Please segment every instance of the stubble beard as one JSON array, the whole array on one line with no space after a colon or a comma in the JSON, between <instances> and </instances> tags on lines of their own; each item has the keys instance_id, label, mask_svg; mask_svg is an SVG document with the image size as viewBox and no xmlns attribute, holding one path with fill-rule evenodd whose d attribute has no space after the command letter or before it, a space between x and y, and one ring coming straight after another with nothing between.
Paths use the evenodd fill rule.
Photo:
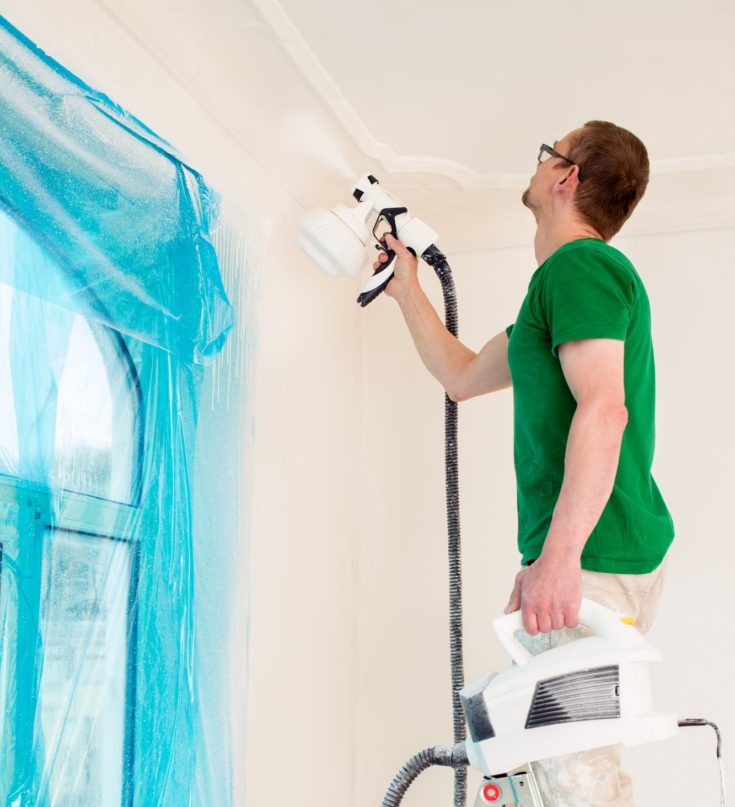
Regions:
<instances>
[{"instance_id":1,"label":"stubble beard","mask_svg":"<svg viewBox=\"0 0 735 807\"><path fill-rule=\"evenodd\" d=\"M534 207L533 202L531 198L531 190L530 185L523 193L521 199L523 205L533 211Z\"/></svg>"}]
</instances>

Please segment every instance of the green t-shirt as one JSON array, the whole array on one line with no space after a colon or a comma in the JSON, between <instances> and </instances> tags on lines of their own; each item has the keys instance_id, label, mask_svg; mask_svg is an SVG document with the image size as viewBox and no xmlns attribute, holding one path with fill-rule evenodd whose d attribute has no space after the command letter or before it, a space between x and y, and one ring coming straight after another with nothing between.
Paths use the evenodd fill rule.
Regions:
<instances>
[{"instance_id":1,"label":"green t-shirt","mask_svg":"<svg viewBox=\"0 0 735 807\"><path fill-rule=\"evenodd\" d=\"M596 572L643 574L658 567L673 539L673 522L651 473L654 449L655 376L649 301L643 284L633 265L623 254L599 239L583 239L563 245L534 272L515 324L506 329L510 338L508 352L514 398L514 448L519 528L518 541L524 564L539 558L562 483L567 437L577 404L566 382L556 350L562 342L592 338L610 338L625 341L624 364L625 402L628 414L613 491L582 553L582 567Z\"/></svg>"}]
</instances>

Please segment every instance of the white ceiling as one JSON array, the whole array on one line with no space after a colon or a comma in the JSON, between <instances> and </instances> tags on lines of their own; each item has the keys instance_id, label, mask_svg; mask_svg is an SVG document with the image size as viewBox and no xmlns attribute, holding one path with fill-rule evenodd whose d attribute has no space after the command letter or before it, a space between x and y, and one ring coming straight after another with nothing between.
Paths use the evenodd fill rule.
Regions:
<instances>
[{"instance_id":1,"label":"white ceiling","mask_svg":"<svg viewBox=\"0 0 735 807\"><path fill-rule=\"evenodd\" d=\"M464 0L432 5L421 0L374 0L368 4L333 0L252 0L288 54L365 154L377 160L379 170L405 197L442 222L454 245L469 248L527 241L533 223L517 201L533 170L539 142L550 142L590 119L609 119L636 132L648 146L653 168L651 187L626 233L735 225L735 4L730 0L614 0L559 0L553 4L542 0Z\"/></svg>"},{"instance_id":2,"label":"white ceiling","mask_svg":"<svg viewBox=\"0 0 735 807\"><path fill-rule=\"evenodd\" d=\"M478 175L507 173L526 175L532 171L538 142L550 142L591 118L611 119L641 135L658 166L674 161L735 155L735 4L730 0L619 0L604 2L597 0L462 0L431 4L421 0L372 0L362 3L339 0L279 0L295 28L374 139L404 157L420 155L457 162ZM275 3L264 0L258 4L266 14Z\"/></svg>"},{"instance_id":3,"label":"white ceiling","mask_svg":"<svg viewBox=\"0 0 735 807\"><path fill-rule=\"evenodd\" d=\"M641 232L735 225L735 2L731 0L555 0L463 0L431 5L425 0L207 0L38 0L0 0L0 9L35 41L95 86L102 88L185 150L206 173L213 156L191 138L136 80L135 48L147 54L231 141L262 165L304 207L346 201L353 179L370 171L443 234L442 246L467 249L527 242L533 222L517 200L533 169L538 146L593 118L610 119L635 131L647 143L654 166L651 188L627 230ZM216 178L225 188L243 167L233 164Z\"/></svg>"}]
</instances>

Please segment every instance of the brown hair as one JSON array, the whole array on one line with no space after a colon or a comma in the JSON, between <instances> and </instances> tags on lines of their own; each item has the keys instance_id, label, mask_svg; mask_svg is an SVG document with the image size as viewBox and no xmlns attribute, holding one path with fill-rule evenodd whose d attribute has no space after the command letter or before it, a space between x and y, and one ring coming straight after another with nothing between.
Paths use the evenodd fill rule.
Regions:
<instances>
[{"instance_id":1,"label":"brown hair","mask_svg":"<svg viewBox=\"0 0 735 807\"><path fill-rule=\"evenodd\" d=\"M590 121L575 135L570 148L570 156L579 167L580 183L577 189L575 200L577 208L584 220L598 231L605 241L611 240L630 216L645 192L649 178L649 161L646 147L637 137L627 130L605 121Z\"/></svg>"}]
</instances>

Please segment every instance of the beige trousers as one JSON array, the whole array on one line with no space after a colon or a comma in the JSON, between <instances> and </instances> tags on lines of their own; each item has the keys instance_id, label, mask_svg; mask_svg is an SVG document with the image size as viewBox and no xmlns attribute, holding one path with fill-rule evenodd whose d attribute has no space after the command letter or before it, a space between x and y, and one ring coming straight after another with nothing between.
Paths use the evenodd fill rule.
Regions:
<instances>
[{"instance_id":1,"label":"beige trousers","mask_svg":"<svg viewBox=\"0 0 735 807\"><path fill-rule=\"evenodd\" d=\"M539 761L532 764L543 799L544 807L634 807L631 778L620 768L620 746L611 746ZM654 621L665 575L665 561L653 573L640 575L624 574L620 575L583 571L583 596L634 619L636 628L642 633L646 633ZM535 654L572 640L585 633L585 628L557 630L531 638L524 633L521 639L531 652Z\"/></svg>"}]
</instances>

